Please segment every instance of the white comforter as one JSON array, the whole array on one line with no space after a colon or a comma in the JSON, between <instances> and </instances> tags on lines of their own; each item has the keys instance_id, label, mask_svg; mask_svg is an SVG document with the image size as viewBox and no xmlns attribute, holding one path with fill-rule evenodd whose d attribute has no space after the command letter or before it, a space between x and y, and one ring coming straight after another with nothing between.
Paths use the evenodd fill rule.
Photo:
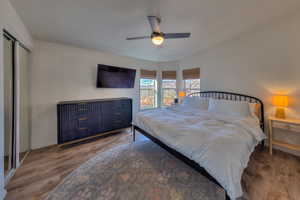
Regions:
<instances>
[{"instance_id":1,"label":"white comforter","mask_svg":"<svg viewBox=\"0 0 300 200\"><path fill-rule=\"evenodd\" d=\"M256 118L244 118L213 113L206 111L202 111L180 105L163 109L151 110L139 112L135 117L134 124L159 139L166 144L198 163L208 171L226 190L231 199L235 199L242 196L241 178L243 171L247 166L249 158L255 147L265 136L261 130Z\"/></svg>"}]
</instances>

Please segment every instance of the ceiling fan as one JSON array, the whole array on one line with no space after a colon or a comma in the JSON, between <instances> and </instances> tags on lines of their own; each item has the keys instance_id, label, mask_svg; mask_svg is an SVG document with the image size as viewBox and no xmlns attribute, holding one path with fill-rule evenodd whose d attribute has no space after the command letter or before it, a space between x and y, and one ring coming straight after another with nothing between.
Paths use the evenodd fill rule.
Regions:
<instances>
[{"instance_id":1,"label":"ceiling fan","mask_svg":"<svg viewBox=\"0 0 300 200\"><path fill-rule=\"evenodd\" d=\"M149 36L131 37L125 39L128 40L132 40L147 39L151 39L151 40L153 44L158 46L162 44L163 43L165 39L172 39L189 38L191 35L191 33L164 33L160 31L160 24L161 20L159 17L155 16L148 16L148 20L152 30L152 34Z\"/></svg>"}]
</instances>

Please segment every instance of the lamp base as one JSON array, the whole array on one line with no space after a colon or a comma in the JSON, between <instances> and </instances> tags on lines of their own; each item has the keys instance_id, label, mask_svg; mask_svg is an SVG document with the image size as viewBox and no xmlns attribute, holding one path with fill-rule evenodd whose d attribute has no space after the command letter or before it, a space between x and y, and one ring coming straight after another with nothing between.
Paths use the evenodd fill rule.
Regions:
<instances>
[{"instance_id":1,"label":"lamp base","mask_svg":"<svg viewBox=\"0 0 300 200\"><path fill-rule=\"evenodd\" d=\"M284 108L277 108L276 111L275 116L276 118L285 119L285 112Z\"/></svg>"}]
</instances>

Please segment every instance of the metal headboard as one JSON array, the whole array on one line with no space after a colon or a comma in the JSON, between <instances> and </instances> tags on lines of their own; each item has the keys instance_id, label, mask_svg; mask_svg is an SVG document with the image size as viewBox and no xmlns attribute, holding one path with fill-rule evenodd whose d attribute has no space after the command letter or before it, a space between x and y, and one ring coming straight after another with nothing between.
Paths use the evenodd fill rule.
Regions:
<instances>
[{"instance_id":1,"label":"metal headboard","mask_svg":"<svg viewBox=\"0 0 300 200\"><path fill-rule=\"evenodd\" d=\"M242 94L234 93L230 92L216 91L201 91L203 92L199 92L193 93L187 96L196 96L208 98L223 99L227 100L240 101L246 101L250 103L258 103L260 106L260 111L259 115L260 125L261 128L264 132L264 126L265 128L264 121L264 106L263 102L259 99L258 98Z\"/></svg>"}]
</instances>

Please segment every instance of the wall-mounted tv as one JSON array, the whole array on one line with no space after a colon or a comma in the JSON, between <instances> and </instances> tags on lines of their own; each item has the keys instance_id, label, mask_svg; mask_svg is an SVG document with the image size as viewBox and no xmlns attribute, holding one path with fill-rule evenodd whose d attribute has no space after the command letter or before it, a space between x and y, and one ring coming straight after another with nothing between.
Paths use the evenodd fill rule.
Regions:
<instances>
[{"instance_id":1,"label":"wall-mounted tv","mask_svg":"<svg viewBox=\"0 0 300 200\"><path fill-rule=\"evenodd\" d=\"M99 64L98 63L97 83L97 88L134 88L134 84L135 80L136 70L132 69L124 68Z\"/></svg>"}]
</instances>

